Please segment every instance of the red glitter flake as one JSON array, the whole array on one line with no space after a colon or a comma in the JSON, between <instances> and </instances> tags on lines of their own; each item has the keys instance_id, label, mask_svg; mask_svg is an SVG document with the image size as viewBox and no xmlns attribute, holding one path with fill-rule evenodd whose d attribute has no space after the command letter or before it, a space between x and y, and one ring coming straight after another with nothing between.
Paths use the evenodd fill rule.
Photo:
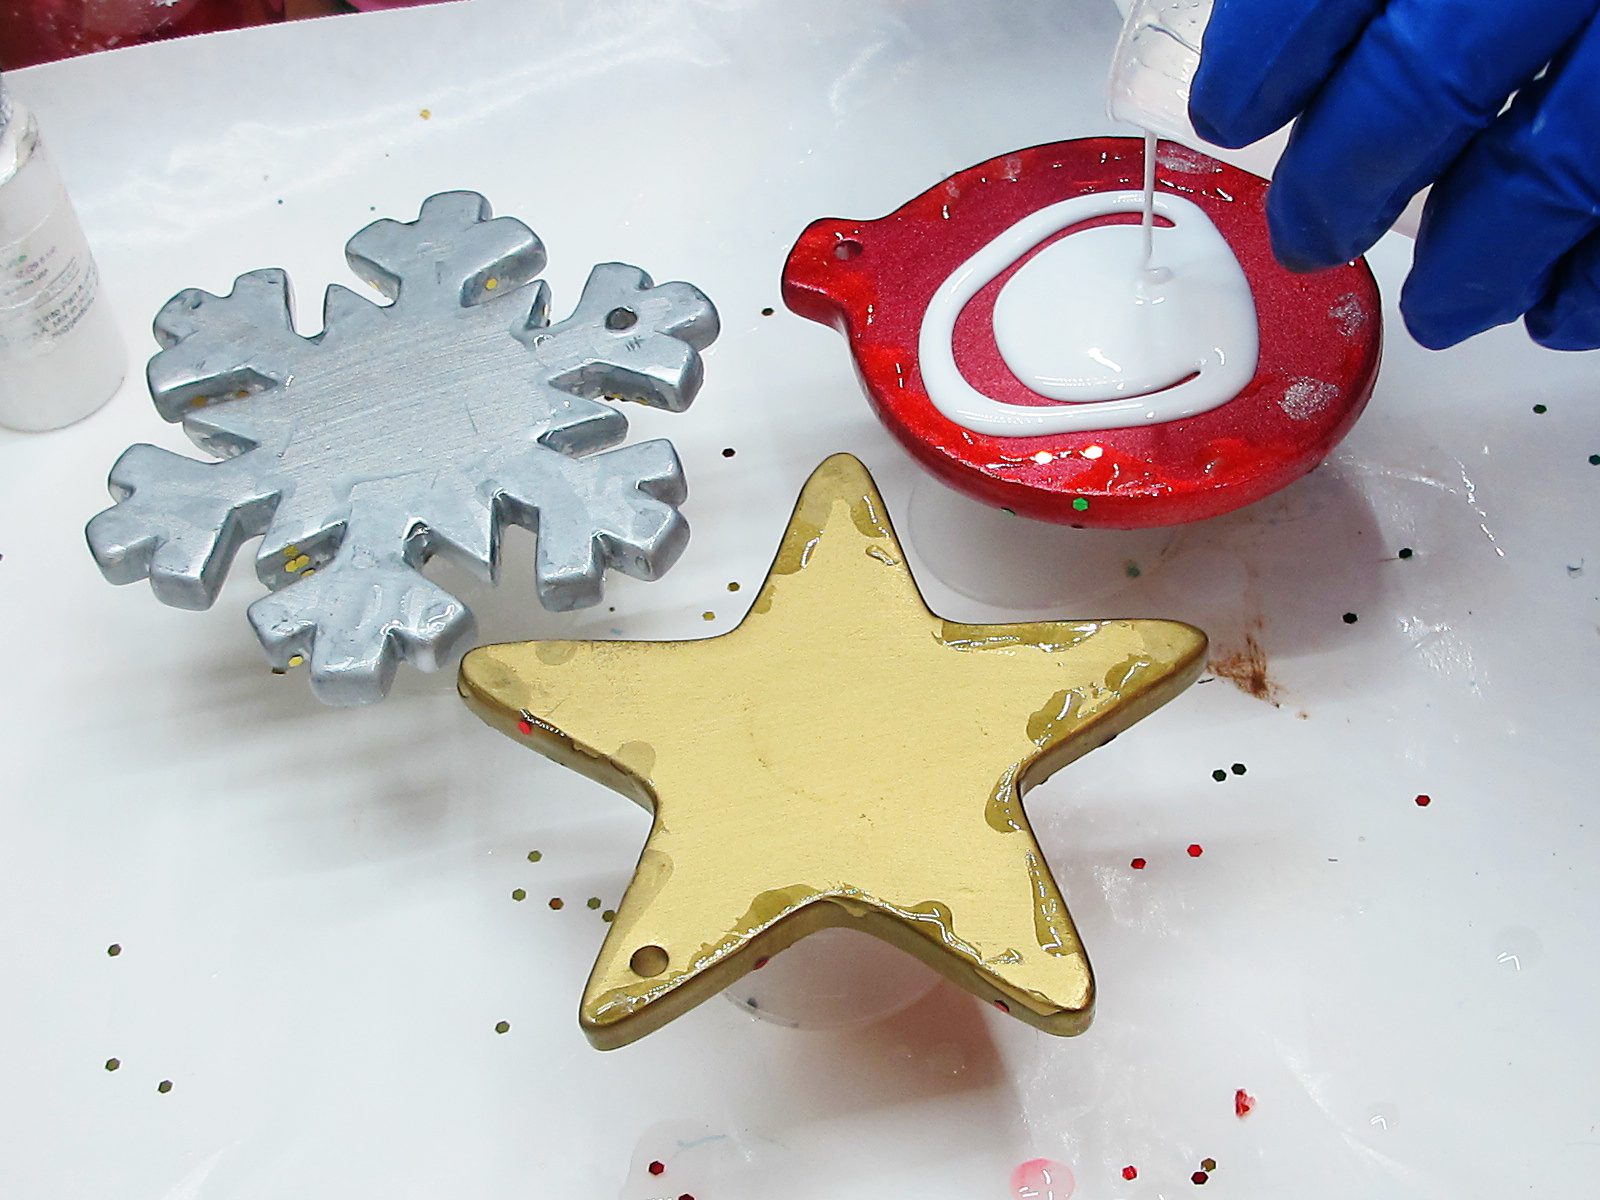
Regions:
<instances>
[{"instance_id":1,"label":"red glitter flake","mask_svg":"<svg viewBox=\"0 0 1600 1200\"><path fill-rule=\"evenodd\" d=\"M1192 1174L1191 1179L1192 1183L1196 1185L1204 1185L1209 1179L1208 1173L1203 1170L1198 1170Z\"/></svg>"},{"instance_id":2,"label":"red glitter flake","mask_svg":"<svg viewBox=\"0 0 1600 1200\"><path fill-rule=\"evenodd\" d=\"M525 736L531 735L533 728L532 722L527 719L522 719L518 721L517 727L519 732Z\"/></svg>"},{"instance_id":3,"label":"red glitter flake","mask_svg":"<svg viewBox=\"0 0 1600 1200\"><path fill-rule=\"evenodd\" d=\"M691 1194L685 1193L679 1196L678 1200L694 1200L694 1198Z\"/></svg>"},{"instance_id":4,"label":"red glitter flake","mask_svg":"<svg viewBox=\"0 0 1600 1200\"><path fill-rule=\"evenodd\" d=\"M1129 1165L1123 1168L1121 1173L1124 1180L1131 1181L1136 1180L1138 1173L1136 1167Z\"/></svg>"},{"instance_id":5,"label":"red glitter flake","mask_svg":"<svg viewBox=\"0 0 1600 1200\"><path fill-rule=\"evenodd\" d=\"M763 956L756 959L752 969L759 970L765 967L770 960L767 956Z\"/></svg>"},{"instance_id":6,"label":"red glitter flake","mask_svg":"<svg viewBox=\"0 0 1600 1200\"><path fill-rule=\"evenodd\" d=\"M1001 1011L1009 1014L1010 1010L1008 1004L1002 1000L995 1000L993 1005Z\"/></svg>"},{"instance_id":7,"label":"red glitter flake","mask_svg":"<svg viewBox=\"0 0 1600 1200\"><path fill-rule=\"evenodd\" d=\"M1420 807L1427 807L1431 802L1431 797L1426 794L1418 794L1415 798L1416 805Z\"/></svg>"},{"instance_id":8,"label":"red glitter flake","mask_svg":"<svg viewBox=\"0 0 1600 1200\"><path fill-rule=\"evenodd\" d=\"M1137 857L1131 860L1130 867L1134 870L1141 870L1145 869L1147 862L1145 858Z\"/></svg>"},{"instance_id":9,"label":"red glitter flake","mask_svg":"<svg viewBox=\"0 0 1600 1200\"><path fill-rule=\"evenodd\" d=\"M1203 848L1199 843L1191 844L1187 847L1187 854L1192 858L1198 858L1204 853Z\"/></svg>"},{"instance_id":10,"label":"red glitter flake","mask_svg":"<svg viewBox=\"0 0 1600 1200\"><path fill-rule=\"evenodd\" d=\"M1244 1118L1252 1111L1256 1103L1256 1099L1241 1088L1236 1090L1234 1101L1235 1112L1237 1117Z\"/></svg>"},{"instance_id":11,"label":"red glitter flake","mask_svg":"<svg viewBox=\"0 0 1600 1200\"><path fill-rule=\"evenodd\" d=\"M647 1169L650 1175L655 1176L661 1175L665 1169L665 1164L658 1160L650 1162Z\"/></svg>"}]
</instances>

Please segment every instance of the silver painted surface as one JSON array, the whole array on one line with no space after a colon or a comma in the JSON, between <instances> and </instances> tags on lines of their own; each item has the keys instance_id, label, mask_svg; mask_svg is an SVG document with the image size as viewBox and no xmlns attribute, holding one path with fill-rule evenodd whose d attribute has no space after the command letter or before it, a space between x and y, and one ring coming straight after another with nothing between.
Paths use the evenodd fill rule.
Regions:
<instances>
[{"instance_id":1,"label":"silver painted surface","mask_svg":"<svg viewBox=\"0 0 1600 1200\"><path fill-rule=\"evenodd\" d=\"M147 578L163 603L192 610L210 607L241 544L262 535L255 570L272 593L250 606L249 619L275 667L306 660L317 697L333 705L382 699L401 660L434 670L474 634L468 607L419 573L432 555L446 554L489 582L496 580L501 530L510 522L538 531L536 589L545 607L562 612L598 602L606 568L653 580L676 561L688 539L683 471L671 443L660 439L622 447L628 420L606 397L679 412L690 404L703 378L700 352L718 333L717 311L688 283L655 284L638 268L610 262L595 267L571 316L551 324L543 245L521 221L492 217L487 200L473 192L430 196L415 222L376 221L349 239L345 254L354 271L393 303L379 306L336 284L326 290L324 331L308 339L295 332L288 279L281 269L256 270L239 277L227 297L188 288L167 302L154 321L162 349L148 364L149 389L159 413L220 461L204 462L141 443L119 457L108 481L117 503L88 523L88 545L107 580L120 584Z\"/></svg>"}]
</instances>

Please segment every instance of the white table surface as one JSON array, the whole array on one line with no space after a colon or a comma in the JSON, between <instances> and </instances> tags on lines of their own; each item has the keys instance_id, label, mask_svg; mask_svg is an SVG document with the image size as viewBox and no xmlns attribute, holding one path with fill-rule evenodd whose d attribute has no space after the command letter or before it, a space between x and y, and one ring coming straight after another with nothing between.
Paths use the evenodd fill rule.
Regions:
<instances>
[{"instance_id":1,"label":"white table surface","mask_svg":"<svg viewBox=\"0 0 1600 1200\"><path fill-rule=\"evenodd\" d=\"M360 711L323 710L298 674L270 675L242 615L259 588L244 565L210 613L178 612L101 580L81 541L116 453L135 440L187 448L146 402L138 367L106 410L67 432L0 438L0 619L8 663L0 733L0 1193L7 1197L226 1200L476 1197L1007 1200L1016 1164L1041 1155L1072 1168L1081 1200L1189 1195L1200 1158L1218 1160L1205 1194L1255 1198L1581 1196L1600 1172L1594 1021L1600 912L1595 675L1600 666L1599 361L1543 352L1509 329L1441 355L1419 350L1391 317L1384 370L1370 412L1329 464L1273 500L1199 527L1134 534L1075 532L1008 519L948 494L914 468L869 415L839 336L781 310L778 273L790 241L813 216L878 216L952 171L1013 147L1106 131L1098 93L1116 23L1112 4L862 0L563 3L478 1L160 44L16 73L75 195L138 364L156 308L184 285L222 291L245 269L287 267L311 329L325 282L348 281L341 244L374 214L410 219L429 192L471 186L545 238L557 312L571 305L590 263L615 258L704 287L724 317L702 395L689 414L633 413L636 436L672 436L690 473L690 551L659 584L612 579L605 607L565 617L539 611L526 575L531 538L515 538L500 589L466 588L487 641L547 635L692 637L732 627L765 569L802 478L830 450L852 449L875 470L932 605L954 618L1153 615L1197 622L1225 655L1257 637L1280 703L1210 681L1029 796L1029 810L1098 968L1099 1017L1084 1038L1055 1041L942 984L895 1017L850 1025L814 997L838 955L871 977L856 1012L926 982L874 943L797 948L766 971L769 1005L806 1029L758 1020L719 998L629 1049L601 1055L579 1035L575 1004L605 927L587 897L615 904L644 838L645 814L485 729L456 698L450 676L405 671L388 702ZM1371 256L1387 295L1397 295L1410 244L1395 240ZM1232 1109L1240 1086L1259 1102L1244 1121Z\"/></svg>"}]
</instances>

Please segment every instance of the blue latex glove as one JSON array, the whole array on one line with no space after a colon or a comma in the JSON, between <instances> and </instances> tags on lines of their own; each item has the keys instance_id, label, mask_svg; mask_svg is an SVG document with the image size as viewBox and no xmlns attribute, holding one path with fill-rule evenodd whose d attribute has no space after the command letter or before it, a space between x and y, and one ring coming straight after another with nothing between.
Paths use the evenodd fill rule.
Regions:
<instances>
[{"instance_id":1,"label":"blue latex glove","mask_svg":"<svg viewBox=\"0 0 1600 1200\"><path fill-rule=\"evenodd\" d=\"M1269 221L1276 255L1292 269L1311 270L1351 260L1370 247L1424 185L1433 184L1400 308L1415 339L1436 350L1522 316L1534 340L1559 350L1600 347L1600 41L1599 0L1217 0L1191 93L1190 113L1199 134L1221 147L1245 146L1299 117L1267 198Z\"/></svg>"}]
</instances>

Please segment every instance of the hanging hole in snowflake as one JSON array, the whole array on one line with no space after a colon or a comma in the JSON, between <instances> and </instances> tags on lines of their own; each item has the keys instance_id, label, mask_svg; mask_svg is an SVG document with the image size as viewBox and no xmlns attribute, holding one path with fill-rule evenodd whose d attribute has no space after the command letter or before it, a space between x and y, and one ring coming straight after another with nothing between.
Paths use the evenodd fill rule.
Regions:
<instances>
[{"instance_id":1,"label":"hanging hole in snowflake","mask_svg":"<svg viewBox=\"0 0 1600 1200\"><path fill-rule=\"evenodd\" d=\"M187 307L191 310L198 309L202 303L202 296L197 292L189 296L187 302Z\"/></svg>"},{"instance_id":2,"label":"hanging hole in snowflake","mask_svg":"<svg viewBox=\"0 0 1600 1200\"><path fill-rule=\"evenodd\" d=\"M864 251L861 243L853 239L843 239L834 246L834 254L837 259L848 260L858 257Z\"/></svg>"},{"instance_id":3,"label":"hanging hole in snowflake","mask_svg":"<svg viewBox=\"0 0 1600 1200\"><path fill-rule=\"evenodd\" d=\"M605 321L606 328L611 331L620 332L630 329L637 323L637 314L632 310L625 307L613 308L607 315Z\"/></svg>"}]
</instances>

